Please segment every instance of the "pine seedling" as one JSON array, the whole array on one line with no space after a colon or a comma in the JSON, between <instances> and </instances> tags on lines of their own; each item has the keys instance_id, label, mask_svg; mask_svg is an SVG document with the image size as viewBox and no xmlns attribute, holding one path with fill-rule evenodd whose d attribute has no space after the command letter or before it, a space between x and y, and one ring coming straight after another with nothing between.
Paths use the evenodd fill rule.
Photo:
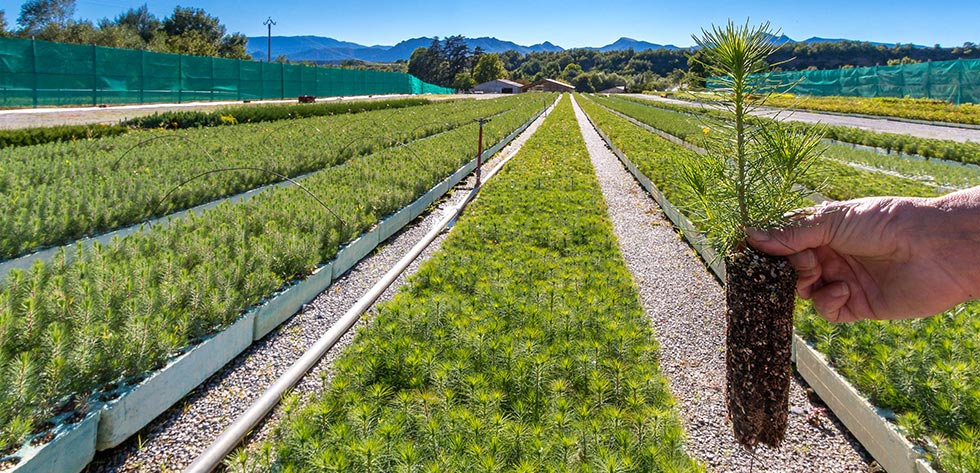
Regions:
<instances>
[{"instance_id":1,"label":"pine seedling","mask_svg":"<svg viewBox=\"0 0 980 473\"><path fill-rule=\"evenodd\" d=\"M767 82L766 73L774 66L766 62L779 46L772 40L780 33L772 31L768 22L753 28L747 22L740 26L730 21L723 27L714 26L693 37L704 53L703 65L719 84L726 98L722 103L727 111L727 121L717 123L705 143L707 151L703 158L682 164L681 175L697 203L693 218L705 232L709 242L726 263L726 297L728 304L727 353L728 405L736 440L750 449L759 443L776 447L784 438L787 418L792 323L796 274L786 259L766 256L745 247L743 229L749 227L768 227L783 224L786 213L805 204L806 192L798 184L820 153L820 133L750 119L749 112L765 103L766 98L776 86Z\"/></svg>"}]
</instances>

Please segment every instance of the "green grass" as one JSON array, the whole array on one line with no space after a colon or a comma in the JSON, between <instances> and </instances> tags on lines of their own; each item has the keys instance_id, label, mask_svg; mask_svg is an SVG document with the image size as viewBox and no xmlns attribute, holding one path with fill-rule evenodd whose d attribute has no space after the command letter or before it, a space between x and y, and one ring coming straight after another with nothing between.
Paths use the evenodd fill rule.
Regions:
<instances>
[{"instance_id":1,"label":"green grass","mask_svg":"<svg viewBox=\"0 0 980 473\"><path fill-rule=\"evenodd\" d=\"M276 436L275 449L281 471L628 471L645 472L702 470L682 451L683 437L664 378L658 372L658 348L619 250L594 172L567 97L502 173L489 182L433 258L425 264L393 301L386 303L338 362L324 394L306 407L294 408Z\"/></svg>"}]
</instances>

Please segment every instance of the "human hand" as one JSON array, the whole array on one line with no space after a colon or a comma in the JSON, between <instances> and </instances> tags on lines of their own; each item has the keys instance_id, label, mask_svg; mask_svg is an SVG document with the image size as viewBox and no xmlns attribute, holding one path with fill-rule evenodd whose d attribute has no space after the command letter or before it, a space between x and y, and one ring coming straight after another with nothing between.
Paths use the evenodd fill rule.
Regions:
<instances>
[{"instance_id":1,"label":"human hand","mask_svg":"<svg viewBox=\"0 0 980 473\"><path fill-rule=\"evenodd\" d=\"M755 248L769 254L786 256L798 272L797 293L801 298L812 299L815 309L830 322L847 322L865 319L901 319L934 315L980 295L980 187L935 199L880 197L834 202L804 210L801 217L784 227L768 230L746 229L747 242Z\"/></svg>"}]
</instances>

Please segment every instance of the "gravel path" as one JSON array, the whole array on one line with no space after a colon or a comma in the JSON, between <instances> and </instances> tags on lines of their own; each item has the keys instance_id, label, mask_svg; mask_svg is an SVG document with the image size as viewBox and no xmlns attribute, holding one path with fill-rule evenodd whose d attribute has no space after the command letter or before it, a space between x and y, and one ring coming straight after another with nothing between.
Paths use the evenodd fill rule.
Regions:
<instances>
[{"instance_id":1,"label":"gravel path","mask_svg":"<svg viewBox=\"0 0 980 473\"><path fill-rule=\"evenodd\" d=\"M862 472L873 471L866 453L837 420L818 403L811 402L804 382L797 376L791 387L789 424L785 441L780 449L758 448L753 454L740 447L734 440L725 402L725 305L723 289L689 246L679 238L670 221L665 218L657 205L634 180L588 122L582 110L575 103L575 112L594 164L622 252L639 288L643 305L649 316L661 347L661 370L668 379L688 438L687 449L690 455L706 464L711 472L755 471Z\"/></svg>"},{"instance_id":2,"label":"gravel path","mask_svg":"<svg viewBox=\"0 0 980 473\"><path fill-rule=\"evenodd\" d=\"M176 405L162 414L136 435L114 449L98 453L86 472L151 472L180 470L188 465L271 384L281 375L417 242L443 217L444 211L460 202L472 188L475 178L471 175L438 204L438 208L418 219L373 252L332 285L299 313L244 352ZM356 330L371 317L372 310L359 321L292 391L300 396L311 396L321 391L323 379L328 376L332 361L351 341ZM394 296L409 275L414 273L422 262L438 249L446 235L444 231L380 298L379 303ZM542 116L484 166L489 170L503 157L516 152L543 121ZM248 441L252 443L265 440L282 415L282 408L276 408L271 417L258 427Z\"/></svg>"},{"instance_id":3,"label":"gravel path","mask_svg":"<svg viewBox=\"0 0 980 473\"><path fill-rule=\"evenodd\" d=\"M962 142L970 141L975 142L980 142L980 129L966 128L951 126L942 126L905 122L884 118L849 116L802 111L781 112L781 118L785 120L841 126L862 129L871 131ZM640 94L636 96L646 99L690 107L709 106L686 101L650 95ZM776 112L769 110L759 110L752 113L755 115L773 117Z\"/></svg>"}]
</instances>

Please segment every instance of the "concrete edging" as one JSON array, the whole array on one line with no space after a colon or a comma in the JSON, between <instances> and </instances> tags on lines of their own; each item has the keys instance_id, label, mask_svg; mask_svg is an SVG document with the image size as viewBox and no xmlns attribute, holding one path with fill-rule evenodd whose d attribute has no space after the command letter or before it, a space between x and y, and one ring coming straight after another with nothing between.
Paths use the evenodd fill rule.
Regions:
<instances>
[{"instance_id":1,"label":"concrete edging","mask_svg":"<svg viewBox=\"0 0 980 473\"><path fill-rule=\"evenodd\" d=\"M252 344L255 311L251 311L227 328L196 346L147 378L137 385L124 387L111 394L119 394L118 398L108 401L102 409L98 429L96 448L102 450L115 447L140 430L156 417L182 398Z\"/></svg>"},{"instance_id":2,"label":"concrete edging","mask_svg":"<svg viewBox=\"0 0 980 473\"><path fill-rule=\"evenodd\" d=\"M19 463L9 471L20 473L45 473L53 471L81 471L94 457L96 450L96 437L101 411L97 410L88 414L85 419L76 424L60 425L55 430L55 438L46 444L39 446L31 446L29 441L13 455L21 459Z\"/></svg>"},{"instance_id":3,"label":"concrete edging","mask_svg":"<svg viewBox=\"0 0 980 473\"><path fill-rule=\"evenodd\" d=\"M800 337L794 334L793 351L793 360L800 374L869 453L890 473L935 473L934 469L923 459L921 451L914 446L886 419L879 414L877 409L847 380L831 367L828 361L811 347ZM661 206L664 212L677 228L681 229L685 238L711 270L722 281L726 280L724 263L706 243L704 237L676 207L666 199L656 186L615 146L604 132L588 117L590 122L609 147L634 177Z\"/></svg>"}]
</instances>

